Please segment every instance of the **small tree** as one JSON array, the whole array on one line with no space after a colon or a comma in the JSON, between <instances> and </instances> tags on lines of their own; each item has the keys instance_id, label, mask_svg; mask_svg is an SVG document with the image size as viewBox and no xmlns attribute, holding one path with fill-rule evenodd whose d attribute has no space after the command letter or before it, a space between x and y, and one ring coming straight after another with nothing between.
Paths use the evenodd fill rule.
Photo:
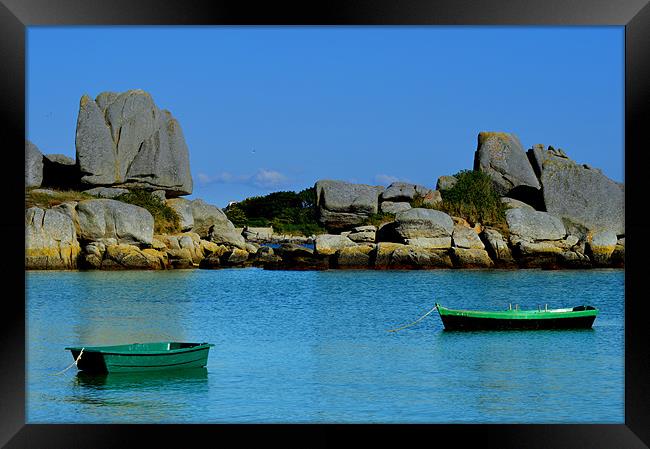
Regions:
<instances>
[{"instance_id":1,"label":"small tree","mask_svg":"<svg viewBox=\"0 0 650 449\"><path fill-rule=\"evenodd\" d=\"M232 206L227 207L224 212L229 220L237 227L243 227L247 225L247 218L245 213L242 209L235 205L230 205Z\"/></svg>"}]
</instances>

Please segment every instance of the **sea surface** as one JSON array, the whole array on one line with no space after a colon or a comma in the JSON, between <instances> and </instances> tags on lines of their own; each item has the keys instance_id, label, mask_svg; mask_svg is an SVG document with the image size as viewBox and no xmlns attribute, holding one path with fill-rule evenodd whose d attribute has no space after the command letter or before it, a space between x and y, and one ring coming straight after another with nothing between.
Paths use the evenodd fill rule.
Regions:
<instances>
[{"instance_id":1,"label":"sea surface","mask_svg":"<svg viewBox=\"0 0 650 449\"><path fill-rule=\"evenodd\" d=\"M452 270L404 271L340 270L316 271L266 271L256 268L215 270L26 272L27 375L26 410L27 423L624 423L624 270ZM165 340L213 342L206 368L155 375L114 374L87 377L78 371L66 346L103 345ZM592 330L445 332L436 310L409 328L387 332L416 321L437 303L453 308L505 310L510 303L524 309L541 307L558 308L590 303L601 310Z\"/></svg>"}]
</instances>

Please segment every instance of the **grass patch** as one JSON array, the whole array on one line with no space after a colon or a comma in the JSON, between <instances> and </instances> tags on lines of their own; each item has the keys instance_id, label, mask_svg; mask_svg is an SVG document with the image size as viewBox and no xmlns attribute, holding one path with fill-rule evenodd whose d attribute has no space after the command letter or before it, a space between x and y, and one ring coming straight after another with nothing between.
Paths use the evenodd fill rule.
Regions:
<instances>
[{"instance_id":1,"label":"grass patch","mask_svg":"<svg viewBox=\"0 0 650 449\"><path fill-rule=\"evenodd\" d=\"M150 192L143 189L133 189L127 193L117 196L115 200L141 207L149 211L152 215L154 219L154 232L157 234L167 234L180 232L180 217L172 208L166 205L164 201Z\"/></svg>"},{"instance_id":2,"label":"grass patch","mask_svg":"<svg viewBox=\"0 0 650 449\"><path fill-rule=\"evenodd\" d=\"M61 190L47 189L53 191L52 195L42 192L36 192L33 190L26 191L25 200L26 208L34 207L49 208L59 205L66 202L75 201L79 201L97 198L94 196L83 192L71 190L59 191Z\"/></svg>"},{"instance_id":3,"label":"grass patch","mask_svg":"<svg viewBox=\"0 0 650 449\"><path fill-rule=\"evenodd\" d=\"M507 224L505 218L506 207L501 201L500 197L494 188L492 179L485 172L464 170L454 175L459 181L450 189L441 191L442 202L434 207L450 215L463 218L473 225L477 223L494 227L499 230L507 230Z\"/></svg>"}]
</instances>

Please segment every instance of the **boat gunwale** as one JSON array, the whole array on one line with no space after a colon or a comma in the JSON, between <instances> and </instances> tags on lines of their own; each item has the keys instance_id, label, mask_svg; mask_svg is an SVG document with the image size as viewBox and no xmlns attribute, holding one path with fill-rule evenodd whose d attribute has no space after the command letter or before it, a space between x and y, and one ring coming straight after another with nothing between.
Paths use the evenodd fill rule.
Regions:
<instances>
[{"instance_id":1,"label":"boat gunwale","mask_svg":"<svg viewBox=\"0 0 650 449\"><path fill-rule=\"evenodd\" d=\"M114 349L120 347L127 348L139 343L135 343L133 344L102 346L77 346L64 348L64 350L76 351L80 351L82 350L87 353L96 353L106 355L135 356L158 356L171 355L183 353L189 353L208 349L216 345L209 343L200 343L190 347L166 350L148 351L141 351L135 352L132 350L127 350L121 351L118 349ZM153 342L147 344L162 343L160 342Z\"/></svg>"}]
</instances>

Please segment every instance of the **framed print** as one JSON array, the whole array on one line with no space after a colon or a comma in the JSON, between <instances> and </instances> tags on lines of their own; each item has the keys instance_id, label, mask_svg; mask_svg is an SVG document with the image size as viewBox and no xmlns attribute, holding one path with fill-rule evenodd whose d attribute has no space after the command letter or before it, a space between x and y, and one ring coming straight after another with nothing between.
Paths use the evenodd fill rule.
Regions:
<instances>
[{"instance_id":1,"label":"framed print","mask_svg":"<svg viewBox=\"0 0 650 449\"><path fill-rule=\"evenodd\" d=\"M4 229L11 250L1 263L7 287L3 306L0 443L5 447L103 447L174 444L233 437L243 446L269 443L333 447L357 439L392 445L415 441L452 441L458 447L644 448L650 444L646 302L643 295L645 131L648 103L650 6L644 1L518 2L484 1L469 5L452 2L346 2L298 7L199 2L86 3L3 0L0 6L5 145L16 169L6 170Z\"/></svg>"}]
</instances>

